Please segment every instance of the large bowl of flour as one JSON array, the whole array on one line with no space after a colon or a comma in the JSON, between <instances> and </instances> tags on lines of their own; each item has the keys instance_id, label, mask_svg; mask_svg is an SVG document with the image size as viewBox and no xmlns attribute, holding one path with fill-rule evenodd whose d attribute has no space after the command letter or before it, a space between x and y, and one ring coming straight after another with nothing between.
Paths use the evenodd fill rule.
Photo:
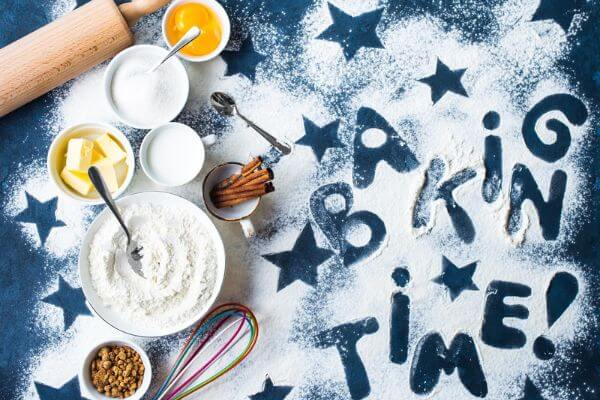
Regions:
<instances>
[{"instance_id":1,"label":"large bowl of flour","mask_svg":"<svg viewBox=\"0 0 600 400\"><path fill-rule=\"evenodd\" d=\"M145 192L122 197L116 201L124 219L134 238L143 248L142 268L145 278L140 277L129 266L125 252L126 236L109 210L105 208L92 223L84 239L79 257L79 270L82 288L89 305L98 316L117 329L132 335L151 337L173 334L191 326L209 311L220 291L225 271L225 253L223 243L217 229L204 212L190 201L172 194L161 192Z\"/></svg>"}]
</instances>

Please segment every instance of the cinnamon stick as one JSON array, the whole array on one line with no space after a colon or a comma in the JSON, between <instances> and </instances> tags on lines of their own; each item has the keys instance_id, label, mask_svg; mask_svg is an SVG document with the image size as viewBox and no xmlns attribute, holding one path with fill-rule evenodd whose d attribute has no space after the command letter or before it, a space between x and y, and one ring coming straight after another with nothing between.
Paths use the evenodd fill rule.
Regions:
<instances>
[{"instance_id":1,"label":"cinnamon stick","mask_svg":"<svg viewBox=\"0 0 600 400\"><path fill-rule=\"evenodd\" d=\"M258 156L253 159L249 161L246 165L243 166L242 171L242 175L253 172L253 171L261 165L263 161L261 157L259 156Z\"/></svg>"},{"instance_id":2,"label":"cinnamon stick","mask_svg":"<svg viewBox=\"0 0 600 400\"><path fill-rule=\"evenodd\" d=\"M231 187L223 189L218 190L210 194L213 196L218 196L223 195L243 192L252 190L256 190L262 188L265 184L261 182L262 183L252 184L246 184L232 188Z\"/></svg>"},{"instance_id":3,"label":"cinnamon stick","mask_svg":"<svg viewBox=\"0 0 600 400\"><path fill-rule=\"evenodd\" d=\"M263 161L261 157L255 157L242 167L241 173L233 175L225 179L217 184L211 191L212 192L220 189L224 189L231 186L241 178L249 175L262 165L262 161Z\"/></svg>"},{"instance_id":4,"label":"cinnamon stick","mask_svg":"<svg viewBox=\"0 0 600 400\"><path fill-rule=\"evenodd\" d=\"M241 177L228 187L234 188L243 185L256 179L262 177L269 177L264 182L273 179L272 169L268 168L263 170L257 170L245 176ZM256 183L261 183L259 182L253 182Z\"/></svg>"},{"instance_id":5,"label":"cinnamon stick","mask_svg":"<svg viewBox=\"0 0 600 400\"><path fill-rule=\"evenodd\" d=\"M260 196L256 196L248 195L247 196L243 196L232 199L219 201L215 203L214 204L217 209L234 206L253 199ZM264 194L272 192L275 190L273 186L272 185L267 188L265 193Z\"/></svg>"},{"instance_id":6,"label":"cinnamon stick","mask_svg":"<svg viewBox=\"0 0 600 400\"><path fill-rule=\"evenodd\" d=\"M238 198L251 197L258 197L268 193L268 190L270 190L270 186L266 184L258 188L259 189L248 190L236 193L220 194L212 197L213 203L217 203Z\"/></svg>"}]
</instances>

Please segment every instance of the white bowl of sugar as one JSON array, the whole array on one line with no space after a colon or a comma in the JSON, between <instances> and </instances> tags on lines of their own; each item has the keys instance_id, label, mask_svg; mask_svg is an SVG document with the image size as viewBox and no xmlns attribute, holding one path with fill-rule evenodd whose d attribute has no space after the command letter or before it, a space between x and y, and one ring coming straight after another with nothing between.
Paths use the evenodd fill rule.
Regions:
<instances>
[{"instance_id":1,"label":"white bowl of sugar","mask_svg":"<svg viewBox=\"0 0 600 400\"><path fill-rule=\"evenodd\" d=\"M124 123L137 129L151 129L171 121L176 118L183 109L187 101L189 93L189 80L185 68L180 60L176 57L172 57L154 72L149 72L169 51L161 47L150 45L135 45L121 52L110 62L104 77L104 85L105 95L110 106L118 118Z\"/></svg>"}]
</instances>

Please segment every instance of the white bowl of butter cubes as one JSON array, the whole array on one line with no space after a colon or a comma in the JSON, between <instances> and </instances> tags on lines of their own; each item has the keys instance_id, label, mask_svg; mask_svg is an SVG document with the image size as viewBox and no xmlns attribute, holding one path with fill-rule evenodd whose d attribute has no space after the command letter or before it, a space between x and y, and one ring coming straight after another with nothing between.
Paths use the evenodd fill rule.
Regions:
<instances>
[{"instance_id":1,"label":"white bowl of butter cubes","mask_svg":"<svg viewBox=\"0 0 600 400\"><path fill-rule=\"evenodd\" d=\"M135 160L132 148L128 140L122 132L113 126L102 123L85 123L68 127L58 134L51 144L47 158L47 165L50 178L61 193L79 201L91 204L99 204L103 202L87 175L87 169L94 164L100 171L113 197L117 197L124 192L131 182L134 172Z\"/></svg>"}]
</instances>

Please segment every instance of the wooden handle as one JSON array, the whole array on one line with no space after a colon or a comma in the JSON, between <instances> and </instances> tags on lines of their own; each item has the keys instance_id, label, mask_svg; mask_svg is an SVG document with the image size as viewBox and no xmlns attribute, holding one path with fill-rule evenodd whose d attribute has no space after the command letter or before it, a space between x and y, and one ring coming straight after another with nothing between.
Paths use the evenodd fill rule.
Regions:
<instances>
[{"instance_id":1,"label":"wooden handle","mask_svg":"<svg viewBox=\"0 0 600 400\"><path fill-rule=\"evenodd\" d=\"M142 17L158 10L169 3L171 0L133 0L131 1L120 5L119 8L123 16L127 22L130 27L132 26Z\"/></svg>"},{"instance_id":2,"label":"wooden handle","mask_svg":"<svg viewBox=\"0 0 600 400\"><path fill-rule=\"evenodd\" d=\"M133 36L125 20L113 0L92 0L86 4L0 50L0 117L47 92L113 56L134 42Z\"/></svg>"}]
</instances>

